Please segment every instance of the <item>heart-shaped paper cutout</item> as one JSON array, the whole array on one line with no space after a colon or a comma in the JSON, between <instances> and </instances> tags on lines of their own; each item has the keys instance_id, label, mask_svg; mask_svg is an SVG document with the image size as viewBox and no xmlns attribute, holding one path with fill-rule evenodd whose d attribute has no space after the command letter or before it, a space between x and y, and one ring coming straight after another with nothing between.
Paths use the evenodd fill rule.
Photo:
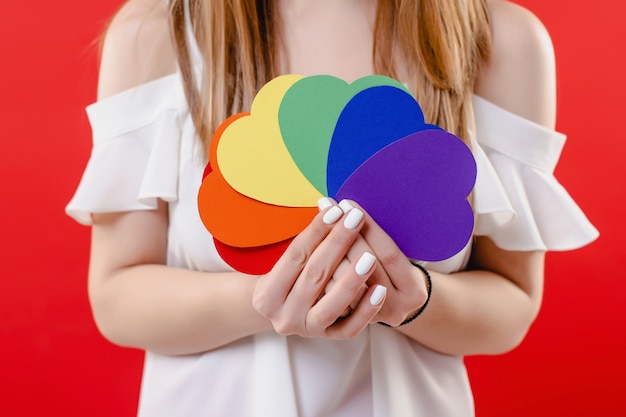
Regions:
<instances>
[{"instance_id":1,"label":"heart-shaped paper cutout","mask_svg":"<svg viewBox=\"0 0 626 417\"><path fill-rule=\"evenodd\" d=\"M327 186L327 169L328 153L331 139L340 114L346 105L354 95L363 90L375 86L387 85L400 89L406 89L403 85L392 78L376 75L361 78L350 84L338 78L327 75L317 75L300 79L291 86L285 94L281 103L278 115L281 133L285 144L298 168L318 191L323 195L328 195Z\"/></svg>"},{"instance_id":2,"label":"heart-shaped paper cutout","mask_svg":"<svg viewBox=\"0 0 626 417\"><path fill-rule=\"evenodd\" d=\"M331 140L328 156L328 195L334 197L344 182L359 166L376 152L391 143L412 133L426 129L439 129L436 125L425 124L423 114L419 105L413 97L406 91L388 86L379 86L366 89L355 95L347 104L341 113Z\"/></svg>"},{"instance_id":3,"label":"heart-shaped paper cutout","mask_svg":"<svg viewBox=\"0 0 626 417\"><path fill-rule=\"evenodd\" d=\"M376 153L356 170L337 192L337 199L350 199L358 202L393 239L402 251L410 258L428 261L439 261L449 258L461 250L471 238L473 227L473 212L467 198L472 189L476 175L476 164L468 147L455 136L442 130L429 129L414 133L389 145Z\"/></svg>"},{"instance_id":4,"label":"heart-shaped paper cutout","mask_svg":"<svg viewBox=\"0 0 626 417\"><path fill-rule=\"evenodd\" d=\"M348 198L362 205L409 257L420 260L435 261L446 259L461 251L471 236L474 218L467 197L475 182L476 168L471 152L459 138L425 122L420 106L402 85L385 77L371 76L358 80L351 85L328 76L306 77L290 75L274 79L261 90L253 102L251 113L235 115L222 124L215 134L210 150L211 163L207 166L198 198L198 204L204 224L214 237L219 254L234 268L243 272L259 274L268 272L296 234L305 228L317 213L317 200L325 194L338 200Z\"/></svg>"},{"instance_id":5,"label":"heart-shaped paper cutout","mask_svg":"<svg viewBox=\"0 0 626 417\"><path fill-rule=\"evenodd\" d=\"M269 245L258 247L242 248L232 247L227 245L214 239L215 246L218 253L225 262L238 271L249 274L258 275L265 274L269 272L280 257L285 251L293 239L279 242Z\"/></svg>"},{"instance_id":6,"label":"heart-shaped paper cutout","mask_svg":"<svg viewBox=\"0 0 626 417\"><path fill-rule=\"evenodd\" d=\"M281 137L278 119L278 109L285 92L302 76L292 75L285 75L272 80L261 89L253 102L249 116L240 118L231 123L221 136L216 153L219 169L227 182L240 193L257 200L270 204L293 207L315 207L318 200L322 195L304 176L292 159Z\"/></svg>"},{"instance_id":7,"label":"heart-shaped paper cutout","mask_svg":"<svg viewBox=\"0 0 626 417\"><path fill-rule=\"evenodd\" d=\"M200 216L203 223L211 232L213 237L228 245L238 247L261 246L273 242L283 241L296 235L308 225L318 212L317 207L290 207L269 205L243 195L234 190L223 178L218 171L213 171L202 182L198 195L198 204Z\"/></svg>"}]
</instances>

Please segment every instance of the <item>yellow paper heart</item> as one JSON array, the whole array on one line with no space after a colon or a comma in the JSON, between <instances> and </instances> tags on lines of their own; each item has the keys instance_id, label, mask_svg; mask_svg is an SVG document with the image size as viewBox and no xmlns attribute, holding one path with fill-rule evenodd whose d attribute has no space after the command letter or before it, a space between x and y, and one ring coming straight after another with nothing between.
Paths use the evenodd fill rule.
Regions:
<instances>
[{"instance_id":1,"label":"yellow paper heart","mask_svg":"<svg viewBox=\"0 0 626 417\"><path fill-rule=\"evenodd\" d=\"M250 115L236 120L224 131L217 147L217 157L220 170L224 178L236 191L249 197L270 204L292 207L314 207L322 195L304 176L293 160L281 136L278 118L278 111L284 93L303 76L290 74L273 79L259 91L251 107Z\"/></svg>"}]
</instances>

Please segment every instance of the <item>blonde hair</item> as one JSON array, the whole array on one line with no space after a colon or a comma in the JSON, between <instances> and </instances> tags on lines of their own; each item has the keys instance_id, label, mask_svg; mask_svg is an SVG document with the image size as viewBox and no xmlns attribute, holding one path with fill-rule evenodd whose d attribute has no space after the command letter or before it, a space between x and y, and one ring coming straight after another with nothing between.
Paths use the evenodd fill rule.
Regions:
<instances>
[{"instance_id":1,"label":"blonde hair","mask_svg":"<svg viewBox=\"0 0 626 417\"><path fill-rule=\"evenodd\" d=\"M473 88L481 63L489 58L491 43L487 0L384 0L378 2L374 35L373 62L376 73L396 78L399 61L410 71L404 79L424 110L427 122L436 124L469 142L468 119L472 117L471 98ZM197 131L206 149L217 126L230 115L248 109L256 92L267 82L278 75L276 59L276 12L273 0L171 0L170 5L171 23L186 95ZM200 80L196 79L187 29L189 20L196 41L204 59L204 66Z\"/></svg>"}]
</instances>

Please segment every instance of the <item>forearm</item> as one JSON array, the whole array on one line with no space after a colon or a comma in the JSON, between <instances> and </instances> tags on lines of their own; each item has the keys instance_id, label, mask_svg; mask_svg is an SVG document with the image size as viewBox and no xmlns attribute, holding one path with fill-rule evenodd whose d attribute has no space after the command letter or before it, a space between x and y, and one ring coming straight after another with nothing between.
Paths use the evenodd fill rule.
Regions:
<instances>
[{"instance_id":1,"label":"forearm","mask_svg":"<svg viewBox=\"0 0 626 417\"><path fill-rule=\"evenodd\" d=\"M432 289L431 300L419 319L397 329L435 351L454 355L493 354L506 352L516 347L523 339L539 311L543 294L544 264L545 252L514 252L501 249L491 239L484 237L476 237L473 242L469 270L450 274L444 274L431 271L432 281Z\"/></svg>"},{"instance_id":2,"label":"forearm","mask_svg":"<svg viewBox=\"0 0 626 417\"><path fill-rule=\"evenodd\" d=\"M448 274L431 272L433 287L431 298L427 307L417 320L397 329L401 332L433 350L452 355L493 354L509 351L521 342L538 311L538 303L519 287L508 279L489 271L479 270Z\"/></svg>"},{"instance_id":3,"label":"forearm","mask_svg":"<svg viewBox=\"0 0 626 417\"><path fill-rule=\"evenodd\" d=\"M254 310L251 303L256 278L237 273L208 273L172 268L161 265L140 265L120 269L106 279L90 283L89 291L94 317L102 334L113 343L174 355L197 353L214 349L241 338L272 328L270 323Z\"/></svg>"}]
</instances>

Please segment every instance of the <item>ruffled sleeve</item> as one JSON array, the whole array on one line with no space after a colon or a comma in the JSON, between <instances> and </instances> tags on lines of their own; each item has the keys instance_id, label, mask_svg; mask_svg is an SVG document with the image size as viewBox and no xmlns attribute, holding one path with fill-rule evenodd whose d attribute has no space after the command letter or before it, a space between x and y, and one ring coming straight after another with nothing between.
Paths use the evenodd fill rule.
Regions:
<instances>
[{"instance_id":1,"label":"ruffled sleeve","mask_svg":"<svg viewBox=\"0 0 626 417\"><path fill-rule=\"evenodd\" d=\"M476 124L476 140L478 145L475 150L478 172L475 190L476 234L488 236L500 247L506 250L522 251L539 250L568 250L581 247L596 239L599 233L565 189L553 175L554 170L566 140L565 136L507 111L486 100L476 96L473 101Z\"/></svg>"},{"instance_id":2,"label":"ruffled sleeve","mask_svg":"<svg viewBox=\"0 0 626 417\"><path fill-rule=\"evenodd\" d=\"M181 132L181 113L184 109L184 96L180 87L180 78L178 74L173 74L123 92L95 103L87 107L87 114L92 128L93 146L89 160L74 196L66 207L66 213L80 223L87 225L92 224L92 213L99 213L156 209L158 198L169 202L177 200L178 167Z\"/></svg>"}]
</instances>

